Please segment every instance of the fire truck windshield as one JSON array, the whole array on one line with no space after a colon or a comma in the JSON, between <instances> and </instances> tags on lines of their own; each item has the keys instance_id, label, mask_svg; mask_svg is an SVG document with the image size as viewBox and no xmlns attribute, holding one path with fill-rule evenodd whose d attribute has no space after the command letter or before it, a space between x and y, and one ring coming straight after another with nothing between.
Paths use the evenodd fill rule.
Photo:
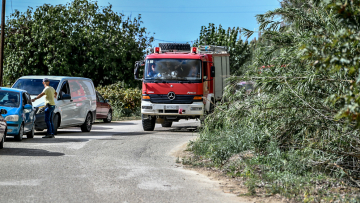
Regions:
<instances>
[{"instance_id":1,"label":"fire truck windshield","mask_svg":"<svg viewBox=\"0 0 360 203\"><path fill-rule=\"evenodd\" d=\"M145 80L160 80L165 81L169 80L186 81L197 81L201 80L201 60L175 59L147 59L145 67Z\"/></svg>"}]
</instances>

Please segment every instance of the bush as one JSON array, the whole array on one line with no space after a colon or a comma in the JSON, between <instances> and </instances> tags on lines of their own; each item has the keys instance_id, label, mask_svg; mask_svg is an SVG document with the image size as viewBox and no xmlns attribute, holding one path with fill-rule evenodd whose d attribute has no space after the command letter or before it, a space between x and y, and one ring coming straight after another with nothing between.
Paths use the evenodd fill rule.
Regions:
<instances>
[{"instance_id":1,"label":"bush","mask_svg":"<svg viewBox=\"0 0 360 203\"><path fill-rule=\"evenodd\" d=\"M315 4L307 0L301 7L287 6L257 16L263 36L256 44L250 64L242 68L246 70L242 76L229 79L230 84L225 91L226 102L216 107L214 113L205 120L205 126L200 133L200 137L190 145L195 155L210 159L214 165L230 170L228 174L236 174L246 179L250 194L254 194L256 187L265 189L270 193L279 193L289 198L306 202L334 201L339 202L359 202L360 198L360 109L359 42L360 19L358 13L360 1L355 0L351 3L321 4ZM233 90L239 81L255 81L255 91L249 93ZM240 157L239 163L228 168L229 162L235 155ZM281 14L285 22L276 22L272 19Z\"/></svg>"},{"instance_id":2,"label":"bush","mask_svg":"<svg viewBox=\"0 0 360 203\"><path fill-rule=\"evenodd\" d=\"M104 97L104 98L109 100L114 112L113 113L113 117L115 120L124 117L136 116L140 116L141 96L141 90L137 88L126 88L126 89L122 87L120 82L117 83L105 86L100 86L95 89Z\"/></svg>"}]
</instances>

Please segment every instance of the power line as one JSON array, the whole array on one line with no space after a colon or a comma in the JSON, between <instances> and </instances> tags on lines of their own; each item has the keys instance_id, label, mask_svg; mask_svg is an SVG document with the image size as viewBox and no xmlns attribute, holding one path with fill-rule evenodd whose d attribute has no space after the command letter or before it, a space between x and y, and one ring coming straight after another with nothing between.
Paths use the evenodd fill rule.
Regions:
<instances>
[{"instance_id":1,"label":"power line","mask_svg":"<svg viewBox=\"0 0 360 203\"><path fill-rule=\"evenodd\" d=\"M174 6L168 7L157 7L139 6L113 6L113 8L119 7L124 8L129 8L133 7L138 8L155 9L170 8L175 9L173 8L182 9L186 9L190 8L199 9L199 7L178 7ZM205 9L214 8L216 9L221 8L240 8L251 7L255 7L254 5L249 5L247 6L223 6L205 7L201 7L201 9ZM260 6L255 6L257 7L255 8L267 7L280 6L278 5L262 5Z\"/></svg>"},{"instance_id":2,"label":"power line","mask_svg":"<svg viewBox=\"0 0 360 203\"><path fill-rule=\"evenodd\" d=\"M140 13L155 13L160 14L167 13L171 14L178 13L182 13L186 14L190 13L203 14L225 14L223 13L230 14L244 14L259 13L264 13L264 11L258 11L242 12L230 12L226 11L222 12L200 12L196 11L190 12L187 11L187 12L182 11L182 12L173 11L169 12L164 12L148 11L121 11L124 13L133 13L131 12Z\"/></svg>"}]
</instances>

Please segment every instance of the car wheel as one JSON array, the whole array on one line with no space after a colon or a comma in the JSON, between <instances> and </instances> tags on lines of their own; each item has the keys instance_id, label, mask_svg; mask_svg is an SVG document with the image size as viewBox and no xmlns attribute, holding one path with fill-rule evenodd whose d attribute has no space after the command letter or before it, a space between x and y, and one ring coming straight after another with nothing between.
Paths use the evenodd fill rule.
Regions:
<instances>
[{"instance_id":1,"label":"car wheel","mask_svg":"<svg viewBox=\"0 0 360 203\"><path fill-rule=\"evenodd\" d=\"M31 131L27 133L27 138L34 138L34 133L35 131L34 126L33 126Z\"/></svg>"},{"instance_id":2,"label":"car wheel","mask_svg":"<svg viewBox=\"0 0 360 203\"><path fill-rule=\"evenodd\" d=\"M15 140L20 141L22 140L24 132L24 126L22 123L18 134L14 136Z\"/></svg>"},{"instance_id":3,"label":"car wheel","mask_svg":"<svg viewBox=\"0 0 360 203\"><path fill-rule=\"evenodd\" d=\"M172 126L172 122L165 122L161 124L163 128L164 127L171 127Z\"/></svg>"},{"instance_id":4,"label":"car wheel","mask_svg":"<svg viewBox=\"0 0 360 203\"><path fill-rule=\"evenodd\" d=\"M57 114L55 114L53 120L54 131L54 135L57 135L57 131L59 126L59 115Z\"/></svg>"},{"instance_id":5,"label":"car wheel","mask_svg":"<svg viewBox=\"0 0 360 203\"><path fill-rule=\"evenodd\" d=\"M107 115L107 118L106 118L102 120L106 123L110 123L112 120L112 113L110 110Z\"/></svg>"},{"instance_id":6,"label":"car wheel","mask_svg":"<svg viewBox=\"0 0 360 203\"><path fill-rule=\"evenodd\" d=\"M5 133L4 136L3 136L1 141L0 142L0 149L3 149L4 142L5 140L5 135L6 137Z\"/></svg>"},{"instance_id":7,"label":"car wheel","mask_svg":"<svg viewBox=\"0 0 360 203\"><path fill-rule=\"evenodd\" d=\"M92 121L91 123L92 117L90 113L87 114L87 115L84 123L81 127L82 132L90 132L92 127Z\"/></svg>"},{"instance_id":8,"label":"car wheel","mask_svg":"<svg viewBox=\"0 0 360 203\"><path fill-rule=\"evenodd\" d=\"M155 127L155 123L156 119L154 116L152 119L145 119L143 113L142 116L142 124L144 131L153 131Z\"/></svg>"}]
</instances>

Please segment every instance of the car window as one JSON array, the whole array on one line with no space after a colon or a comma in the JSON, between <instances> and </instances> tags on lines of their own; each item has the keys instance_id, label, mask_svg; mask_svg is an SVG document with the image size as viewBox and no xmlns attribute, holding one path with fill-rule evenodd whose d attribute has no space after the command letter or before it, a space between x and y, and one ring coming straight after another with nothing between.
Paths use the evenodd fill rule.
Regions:
<instances>
[{"instance_id":1,"label":"car window","mask_svg":"<svg viewBox=\"0 0 360 203\"><path fill-rule=\"evenodd\" d=\"M4 91L0 91L0 106L11 107L19 107L20 105L20 94L16 92Z\"/></svg>"},{"instance_id":2,"label":"car window","mask_svg":"<svg viewBox=\"0 0 360 203\"><path fill-rule=\"evenodd\" d=\"M24 107L27 103L27 99L25 93L23 93L22 96L22 104Z\"/></svg>"},{"instance_id":3,"label":"car window","mask_svg":"<svg viewBox=\"0 0 360 203\"><path fill-rule=\"evenodd\" d=\"M27 104L33 105L32 104L32 103L30 95L27 93L25 93L27 100Z\"/></svg>"},{"instance_id":4,"label":"car window","mask_svg":"<svg viewBox=\"0 0 360 203\"><path fill-rule=\"evenodd\" d=\"M97 94L99 101L100 102L104 103L105 101L103 97L102 97L100 93L97 93Z\"/></svg>"},{"instance_id":5,"label":"car window","mask_svg":"<svg viewBox=\"0 0 360 203\"><path fill-rule=\"evenodd\" d=\"M97 93L96 91L96 101L99 102L100 102L99 95L98 91Z\"/></svg>"}]
</instances>

